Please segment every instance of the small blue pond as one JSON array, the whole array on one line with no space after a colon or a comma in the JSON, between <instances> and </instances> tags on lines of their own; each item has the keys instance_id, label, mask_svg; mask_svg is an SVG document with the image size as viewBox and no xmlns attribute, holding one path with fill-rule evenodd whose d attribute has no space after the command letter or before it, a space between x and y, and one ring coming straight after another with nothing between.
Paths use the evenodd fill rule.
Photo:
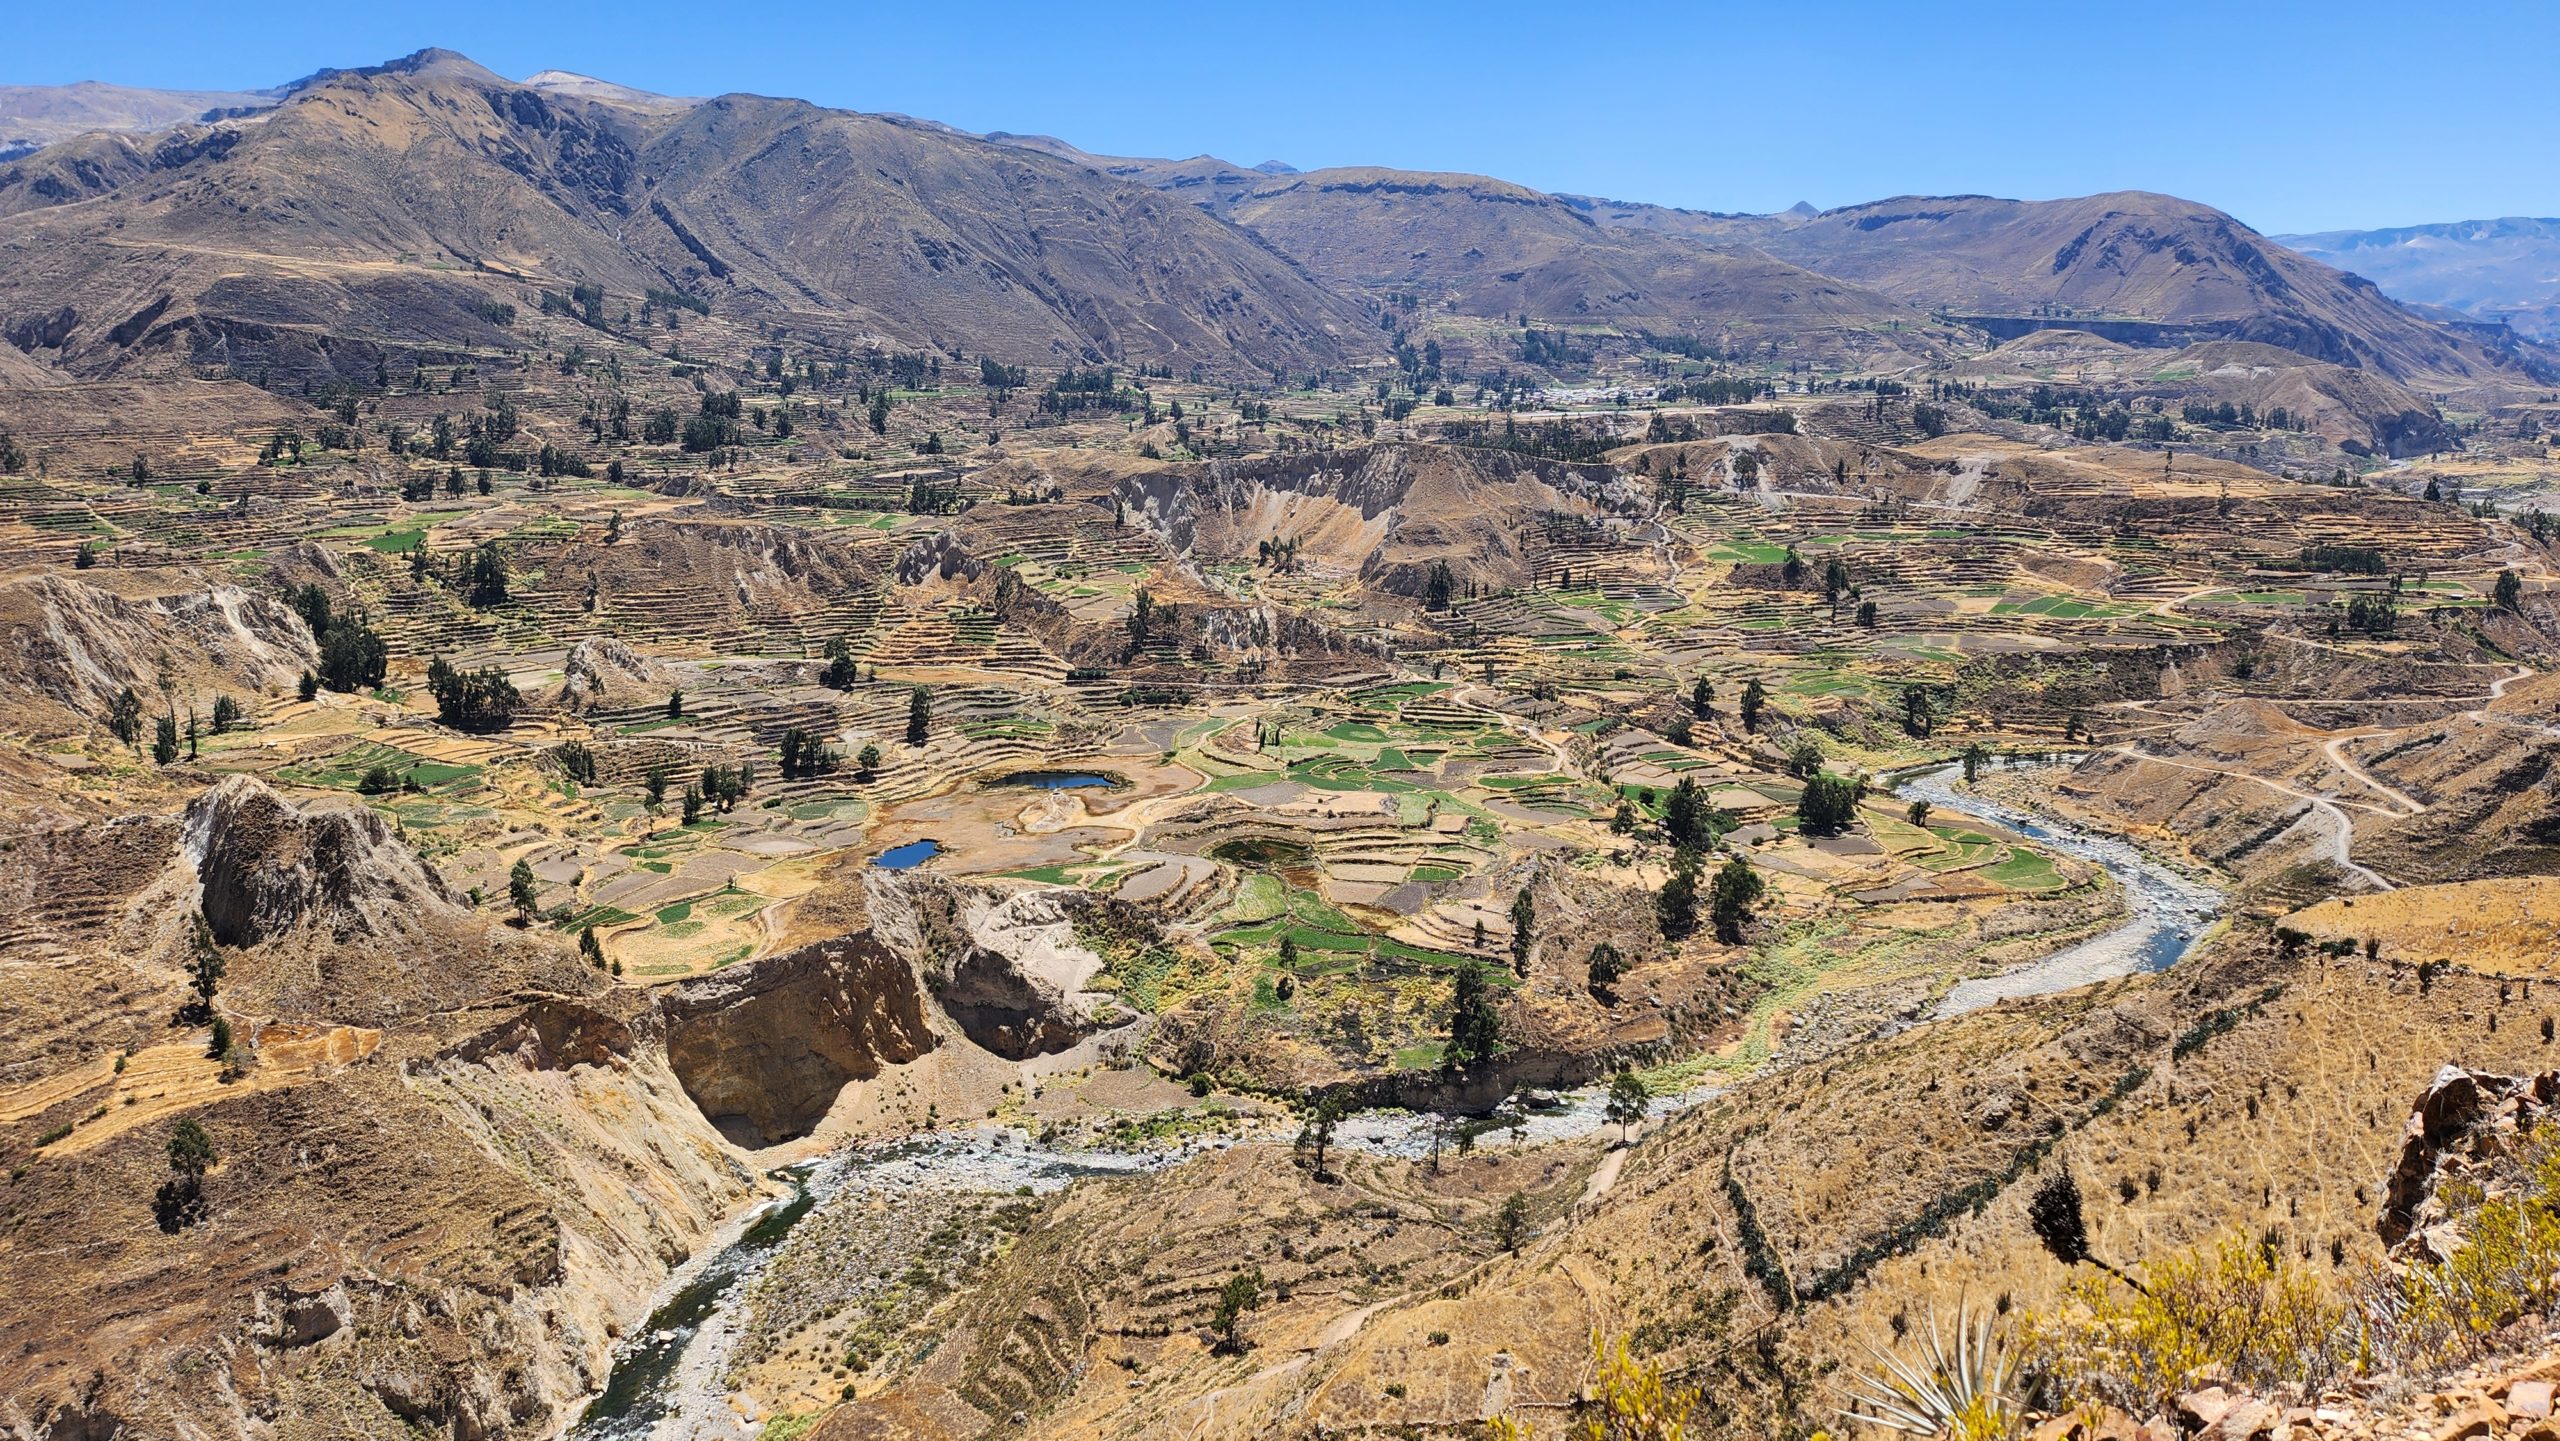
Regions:
<instances>
[{"instance_id":1,"label":"small blue pond","mask_svg":"<svg viewBox=\"0 0 2560 1441\"><path fill-rule=\"evenodd\" d=\"M1097 788L1114 788L1122 784L1116 776L1098 772L1047 770L1027 770L1006 775L991 783L1001 786L1032 788L1051 791Z\"/></svg>"},{"instance_id":2,"label":"small blue pond","mask_svg":"<svg viewBox=\"0 0 2560 1441\"><path fill-rule=\"evenodd\" d=\"M930 838L893 847L876 857L873 864L881 869L904 870L913 868L940 853L939 842Z\"/></svg>"}]
</instances>

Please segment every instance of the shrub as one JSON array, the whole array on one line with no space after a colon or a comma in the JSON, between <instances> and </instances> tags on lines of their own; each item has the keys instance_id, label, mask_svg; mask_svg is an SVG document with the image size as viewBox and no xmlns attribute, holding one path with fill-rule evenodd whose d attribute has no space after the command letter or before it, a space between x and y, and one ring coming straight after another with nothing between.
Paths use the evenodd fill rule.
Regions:
<instances>
[{"instance_id":1,"label":"shrub","mask_svg":"<svg viewBox=\"0 0 2560 1441\"><path fill-rule=\"evenodd\" d=\"M2560 1142L2546 1126L2524 1141L2516 1161L2518 1174L2503 1194L2488 1194L2477 1182L2439 1185L2439 1197L2462 1222L2462 1239L2442 1262L2410 1264L2397 1278L2376 1281L2373 1308L2382 1319L2385 1335L2405 1363L2443 1367L2470 1358L2495 1334L2526 1314L2542 1312L2560 1298Z\"/></svg>"},{"instance_id":2,"label":"shrub","mask_svg":"<svg viewBox=\"0 0 2560 1441\"><path fill-rule=\"evenodd\" d=\"M1636 1361L1623 1337L1611 1341L1595 1335L1592 1398L1570 1434L1610 1441L1675 1441L1689 1433L1690 1419L1702 1399L1698 1389L1670 1384L1659 1361ZM1531 1441L1534 1433L1530 1424L1507 1414L1492 1418L1487 1424L1488 1441Z\"/></svg>"},{"instance_id":3,"label":"shrub","mask_svg":"<svg viewBox=\"0 0 2560 1441\"><path fill-rule=\"evenodd\" d=\"M2100 1275L2074 1282L2064 1306L2049 1314L2029 1313L2020 1326L2022 1369L2034 1383L2068 1402L2096 1398L2141 1415L2164 1410L2199 1371L2214 1367L2236 1384L2262 1390L2290 1383L2316 1395L2359 1358L2363 1327L2311 1271L2285 1258L2272 1237L2256 1239L2234 1234L2209 1249L2184 1252L2142 1266L2142 1291Z\"/></svg>"}]
</instances>

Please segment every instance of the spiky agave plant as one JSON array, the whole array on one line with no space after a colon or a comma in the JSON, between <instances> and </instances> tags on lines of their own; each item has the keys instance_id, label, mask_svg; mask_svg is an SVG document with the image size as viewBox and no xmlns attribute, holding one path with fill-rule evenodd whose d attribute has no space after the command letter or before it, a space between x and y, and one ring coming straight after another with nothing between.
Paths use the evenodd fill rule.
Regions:
<instances>
[{"instance_id":1,"label":"spiky agave plant","mask_svg":"<svg viewBox=\"0 0 2560 1441\"><path fill-rule=\"evenodd\" d=\"M1959 1304L1952 1350L1945 1341L1935 1312L1929 1318L1921 1356L1915 1362L1872 1347L1878 1369L1856 1378L1850 1385L1851 1404L1841 1412L1847 1419L1905 1434L1959 1441L2001 1441L2016 1434L2021 1416L2009 1392L2010 1362L1993 1340L1993 1316L1987 1311L1977 1318Z\"/></svg>"}]
</instances>

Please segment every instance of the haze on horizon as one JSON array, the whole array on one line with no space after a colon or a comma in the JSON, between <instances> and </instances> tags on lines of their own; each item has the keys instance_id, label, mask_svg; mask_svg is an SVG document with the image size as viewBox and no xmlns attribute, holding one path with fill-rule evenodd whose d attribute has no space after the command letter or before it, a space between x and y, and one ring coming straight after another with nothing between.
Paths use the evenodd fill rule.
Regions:
<instances>
[{"instance_id":1,"label":"haze on horizon","mask_svg":"<svg viewBox=\"0 0 2560 1441\"><path fill-rule=\"evenodd\" d=\"M2421 26L2404 9L2367 3L2258 5L2237 21L2228 8L2181 2L2097 20L2047 6L1995 3L1956 17L1854 2L1814 13L1770 7L1593 5L1570 18L1523 4L1484 4L1455 17L1335 3L1104 24L1075 9L978 3L858 15L789 2L736 21L653 0L629 6L502 7L477 0L417 12L365 13L299 1L258 6L256 14L153 3L26 13L1 82L247 90L442 45L516 78L553 67L666 94L760 93L931 119L971 130L1051 134L1094 153L1462 171L1563 191L1698 209L1766 213L1806 200L1824 208L1909 193L2047 198L2134 189L2168 192L2223 208L2270 235L2560 212L2560 173L2516 162L2517 146L2560 124L2560 17L2532 4L2485 3Z\"/></svg>"}]
</instances>

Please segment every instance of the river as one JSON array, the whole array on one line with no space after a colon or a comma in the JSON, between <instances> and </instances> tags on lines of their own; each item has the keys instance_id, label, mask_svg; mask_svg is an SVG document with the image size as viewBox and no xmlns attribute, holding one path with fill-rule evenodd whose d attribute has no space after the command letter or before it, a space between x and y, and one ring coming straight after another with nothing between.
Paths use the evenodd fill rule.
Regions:
<instances>
[{"instance_id":1,"label":"river","mask_svg":"<svg viewBox=\"0 0 2560 1441\"><path fill-rule=\"evenodd\" d=\"M793 1195L757 1207L715 1235L696 1258L672 1274L649 1321L617 1350L607 1387L567 1432L567 1441L704 1441L752 1436L758 1427L732 1410L722 1379L739 1333L738 1303L795 1223L846 1186L901 1192L1047 1193L1085 1176L1139 1174L1230 1144L1286 1144L1286 1130L1246 1140L1199 1141L1155 1153L1069 1151L1040 1145L1018 1131L980 1125L848 1148L775 1177L793 1182ZM1954 985L1934 1014L1952 1016L2007 998L2043 994L2173 964L2187 953L2224 900L2221 893L2166 866L2122 839L1975 794L1955 783L1962 767L1950 764L1904 774L1892 786L1900 798L1928 800L1937 814L1980 820L2104 868L2125 891L2130 915L2120 927L2014 970ZM1532 1146L1579 1138L1607 1127L1605 1086L1545 1098L1525 1111L1519 1141ZM1418 1159L1432 1147L1433 1117L1385 1110L1347 1118L1336 1134L1337 1147ZM1713 1084L1654 1100L1654 1115L1674 1114L1711 1098L1721 1087ZM1506 1127L1487 1134L1491 1142L1510 1143L1513 1134Z\"/></svg>"},{"instance_id":2,"label":"river","mask_svg":"<svg viewBox=\"0 0 2560 1441\"><path fill-rule=\"evenodd\" d=\"M1991 799L1957 786L1962 766L1952 763L1905 774L1891 781L1894 794L1905 799L1928 801L1936 814L1956 814L1991 823L2056 852L2098 864L2120 883L2130 912L2124 925L2016 969L1993 976L1963 980L1951 989L1934 1014L1943 1017L1977 1009L2003 999L2045 994L2139 972L2165 969L2187 954L2224 901L2223 893L2160 862L2121 837L2094 831L2054 817Z\"/></svg>"},{"instance_id":3,"label":"river","mask_svg":"<svg viewBox=\"0 0 2560 1441\"><path fill-rule=\"evenodd\" d=\"M710 1238L701 1253L670 1276L648 1321L616 1350L607 1385L566 1432L566 1441L701 1441L752 1436L757 1428L732 1410L723 1378L740 1332L739 1303L796 1223L841 1190L854 1186L895 1196L918 1189L988 1194L1047 1193L1085 1176L1133 1174L1171 1164L1193 1153L1188 1148L1148 1154L1056 1150L1033 1143L1016 1131L980 1127L927 1133L891 1142L853 1146L773 1176L793 1183L793 1195L757 1206Z\"/></svg>"}]
</instances>

